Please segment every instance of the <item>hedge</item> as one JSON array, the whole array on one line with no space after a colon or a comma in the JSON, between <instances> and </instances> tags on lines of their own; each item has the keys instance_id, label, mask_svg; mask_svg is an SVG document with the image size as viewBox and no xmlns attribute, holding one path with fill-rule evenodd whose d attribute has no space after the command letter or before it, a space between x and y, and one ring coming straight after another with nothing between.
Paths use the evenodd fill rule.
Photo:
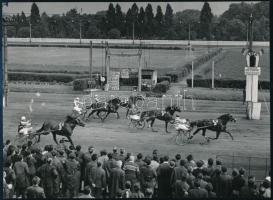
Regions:
<instances>
[{"instance_id":1,"label":"hedge","mask_svg":"<svg viewBox=\"0 0 273 200\"><path fill-rule=\"evenodd\" d=\"M215 87L218 88L236 88L241 89L245 88L246 81L244 80L238 80L224 79L220 79L222 80L215 79L214 84ZM194 86L196 87L200 87L211 88L211 84L212 80L210 79L197 79L195 80L194 81ZM263 89L270 89L270 81L259 81L259 89L260 87ZM187 84L189 88L191 85L191 79L187 79Z\"/></svg>"},{"instance_id":2,"label":"hedge","mask_svg":"<svg viewBox=\"0 0 273 200\"><path fill-rule=\"evenodd\" d=\"M82 91L88 88L93 88L96 84L94 80L92 80L91 85L89 81L90 81L90 78L84 78L80 79L75 79L73 82L73 90L80 91Z\"/></svg>"},{"instance_id":3,"label":"hedge","mask_svg":"<svg viewBox=\"0 0 273 200\"><path fill-rule=\"evenodd\" d=\"M171 77L169 76L159 76L157 79L157 83L163 82L164 81L168 81L170 84L171 80Z\"/></svg>"},{"instance_id":4,"label":"hedge","mask_svg":"<svg viewBox=\"0 0 273 200\"><path fill-rule=\"evenodd\" d=\"M164 82L157 83L153 89L152 88L152 92L159 93L166 93L167 91L170 87L170 83L167 81L162 81Z\"/></svg>"},{"instance_id":5,"label":"hedge","mask_svg":"<svg viewBox=\"0 0 273 200\"><path fill-rule=\"evenodd\" d=\"M171 78L171 82L178 82L178 77L177 73L169 73L165 75L168 76Z\"/></svg>"},{"instance_id":6,"label":"hedge","mask_svg":"<svg viewBox=\"0 0 273 200\"><path fill-rule=\"evenodd\" d=\"M72 82L75 77L79 77L77 76L70 75L68 74L61 74L43 73L32 73L14 72L9 72L8 75L8 79L11 81L35 81L48 82L52 82L67 83Z\"/></svg>"}]
</instances>

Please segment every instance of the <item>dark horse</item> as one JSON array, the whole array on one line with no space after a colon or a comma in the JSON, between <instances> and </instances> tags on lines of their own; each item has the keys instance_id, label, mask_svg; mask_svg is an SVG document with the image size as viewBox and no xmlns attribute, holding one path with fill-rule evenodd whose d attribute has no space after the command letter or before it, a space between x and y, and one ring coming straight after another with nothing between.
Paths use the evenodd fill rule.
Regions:
<instances>
[{"instance_id":1,"label":"dark horse","mask_svg":"<svg viewBox=\"0 0 273 200\"><path fill-rule=\"evenodd\" d=\"M56 137L56 135L64 136L68 139L72 146L74 146L73 142L71 138L74 128L78 125L84 127L85 125L83 121L78 117L75 117L71 115L68 115L65 120L64 123L59 123L53 120L45 121L40 129L36 131L36 134L38 134L38 142L40 142L40 136L43 135L47 135L50 133L52 133L55 143L58 144Z\"/></svg>"},{"instance_id":2,"label":"dark horse","mask_svg":"<svg viewBox=\"0 0 273 200\"><path fill-rule=\"evenodd\" d=\"M159 110L155 110L145 111L141 113L140 120L144 120L145 117L147 122L151 121L150 126L151 127L153 132L157 132L153 129L153 125L155 121L155 119L158 119L162 121L165 121L165 129L166 133L169 133L167 129L168 123L174 121L173 116L176 111L179 112L181 112L180 108L174 105L173 106L169 106L165 108L165 111Z\"/></svg>"},{"instance_id":3,"label":"dark horse","mask_svg":"<svg viewBox=\"0 0 273 200\"><path fill-rule=\"evenodd\" d=\"M117 114L117 118L120 118L118 111L119 107L120 107L121 101L119 98L114 98L106 102L99 102L91 104L91 106L87 106L86 109L92 109L92 110L89 114L87 118L88 118L94 114L96 111L97 116L103 121L107 118L110 113L115 113ZM102 112L105 112L106 114L104 118L100 116L101 111Z\"/></svg>"},{"instance_id":4,"label":"dark horse","mask_svg":"<svg viewBox=\"0 0 273 200\"><path fill-rule=\"evenodd\" d=\"M197 130L191 135L189 139L192 139L194 135L198 133L201 129L203 131L202 134L206 139L208 142L210 139L214 140L218 139L221 132L224 132L228 134L232 139L233 141L233 137L231 133L226 130L226 126L229 121L234 122L236 122L236 119L230 114L224 114L217 118L216 120L210 119L199 120L191 122L190 125L192 127L197 127ZM206 137L206 135L205 134L207 129L216 132L216 137L214 138Z\"/></svg>"}]
</instances>

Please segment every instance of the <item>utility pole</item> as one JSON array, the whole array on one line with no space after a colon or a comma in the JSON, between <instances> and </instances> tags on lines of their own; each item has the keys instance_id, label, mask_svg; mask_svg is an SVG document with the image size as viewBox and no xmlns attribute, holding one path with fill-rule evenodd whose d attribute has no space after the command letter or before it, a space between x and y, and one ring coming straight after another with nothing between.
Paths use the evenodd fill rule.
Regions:
<instances>
[{"instance_id":1,"label":"utility pole","mask_svg":"<svg viewBox=\"0 0 273 200\"><path fill-rule=\"evenodd\" d=\"M192 82L191 86L193 89L194 85L194 61L192 61L192 75L191 73L192 77Z\"/></svg>"},{"instance_id":2,"label":"utility pole","mask_svg":"<svg viewBox=\"0 0 273 200\"><path fill-rule=\"evenodd\" d=\"M29 41L31 44L32 32L32 25L30 20L29 22L29 33L30 41Z\"/></svg>"},{"instance_id":3,"label":"utility pole","mask_svg":"<svg viewBox=\"0 0 273 200\"><path fill-rule=\"evenodd\" d=\"M3 29L4 35L4 100L3 98L4 102L4 107L7 107L8 103L8 69L7 71L8 65L8 60L7 45L8 47L7 42L7 29L5 23L3 26L4 31Z\"/></svg>"},{"instance_id":4,"label":"utility pole","mask_svg":"<svg viewBox=\"0 0 273 200\"><path fill-rule=\"evenodd\" d=\"M214 64L215 64L213 60L212 62L212 89L214 89Z\"/></svg>"},{"instance_id":5,"label":"utility pole","mask_svg":"<svg viewBox=\"0 0 273 200\"><path fill-rule=\"evenodd\" d=\"M134 43L134 21L133 24L133 31L132 35L133 39L133 45Z\"/></svg>"},{"instance_id":6,"label":"utility pole","mask_svg":"<svg viewBox=\"0 0 273 200\"><path fill-rule=\"evenodd\" d=\"M91 89L92 81L92 41L90 41L90 87Z\"/></svg>"}]
</instances>

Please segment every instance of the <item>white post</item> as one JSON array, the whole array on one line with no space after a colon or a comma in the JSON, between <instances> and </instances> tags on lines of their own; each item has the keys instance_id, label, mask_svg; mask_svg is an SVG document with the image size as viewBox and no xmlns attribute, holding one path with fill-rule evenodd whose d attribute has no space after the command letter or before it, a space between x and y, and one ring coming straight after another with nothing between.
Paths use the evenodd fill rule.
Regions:
<instances>
[{"instance_id":1,"label":"white post","mask_svg":"<svg viewBox=\"0 0 273 200\"><path fill-rule=\"evenodd\" d=\"M32 33L31 35L32 30L31 29L32 29L31 25L32 26L30 21L29 26L30 24L30 34L29 32L30 36L30 42L31 44Z\"/></svg>"},{"instance_id":2,"label":"white post","mask_svg":"<svg viewBox=\"0 0 273 200\"><path fill-rule=\"evenodd\" d=\"M92 41L90 41L90 89L93 89L91 88L92 80Z\"/></svg>"},{"instance_id":3,"label":"white post","mask_svg":"<svg viewBox=\"0 0 273 200\"><path fill-rule=\"evenodd\" d=\"M214 61L212 61L212 89L214 89Z\"/></svg>"},{"instance_id":4,"label":"white post","mask_svg":"<svg viewBox=\"0 0 273 200\"><path fill-rule=\"evenodd\" d=\"M193 89L194 85L194 61L192 61L192 86L191 86Z\"/></svg>"}]
</instances>

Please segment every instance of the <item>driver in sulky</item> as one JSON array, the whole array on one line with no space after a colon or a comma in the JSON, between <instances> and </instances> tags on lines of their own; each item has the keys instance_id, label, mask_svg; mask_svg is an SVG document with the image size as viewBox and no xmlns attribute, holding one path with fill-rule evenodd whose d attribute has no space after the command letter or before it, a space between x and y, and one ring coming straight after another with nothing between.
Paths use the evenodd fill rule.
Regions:
<instances>
[{"instance_id":1,"label":"driver in sulky","mask_svg":"<svg viewBox=\"0 0 273 200\"><path fill-rule=\"evenodd\" d=\"M32 131L32 127L31 122L30 120L27 120L25 116L22 116L21 119L20 123L18 127L18 133L23 135L27 135Z\"/></svg>"},{"instance_id":2,"label":"driver in sulky","mask_svg":"<svg viewBox=\"0 0 273 200\"><path fill-rule=\"evenodd\" d=\"M79 101L81 100L79 99L81 98L77 97L74 99L73 106L74 104L73 111L76 111L80 116L82 113L82 107L83 103Z\"/></svg>"}]
</instances>

